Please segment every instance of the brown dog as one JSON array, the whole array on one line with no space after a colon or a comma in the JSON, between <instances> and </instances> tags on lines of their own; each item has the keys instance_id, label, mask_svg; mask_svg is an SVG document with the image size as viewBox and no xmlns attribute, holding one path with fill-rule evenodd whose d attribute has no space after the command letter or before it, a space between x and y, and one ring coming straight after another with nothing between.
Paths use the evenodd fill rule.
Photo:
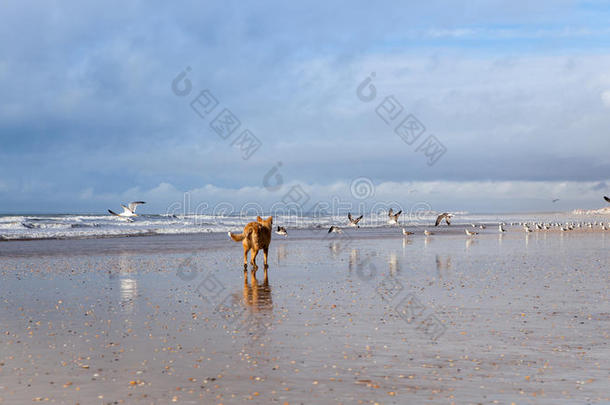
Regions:
<instances>
[{"instance_id":1,"label":"brown dog","mask_svg":"<svg viewBox=\"0 0 610 405\"><path fill-rule=\"evenodd\" d=\"M251 253L251 263L254 270L258 267L255 262L255 260L259 250L263 249L264 259L264 264L265 270L268 266L267 259L269 246L271 241L272 227L272 222L273 220L271 216L264 220L259 216L257 218L257 222L252 222L246 225L242 234L234 234L230 232L227 234L236 242L242 241L244 252L244 270L247 270L247 255L249 250Z\"/></svg>"}]
</instances>

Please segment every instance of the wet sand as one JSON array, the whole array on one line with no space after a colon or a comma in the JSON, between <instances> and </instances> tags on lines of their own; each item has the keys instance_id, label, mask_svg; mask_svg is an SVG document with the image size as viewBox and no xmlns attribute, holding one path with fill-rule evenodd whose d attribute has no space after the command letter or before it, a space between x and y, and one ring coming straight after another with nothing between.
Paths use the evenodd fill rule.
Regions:
<instances>
[{"instance_id":1,"label":"wet sand","mask_svg":"<svg viewBox=\"0 0 610 405\"><path fill-rule=\"evenodd\" d=\"M0 244L0 392L1 404L47 402L72 404L171 403L235 404L240 403L381 403L485 403L544 403L561 404L610 402L610 369L609 232L538 232L528 235L515 228L503 236L487 230L474 238L443 230L428 239L419 234L406 239L392 230L372 231L360 229L329 237L324 230L291 232L288 238L273 237L267 280L261 265L254 279L243 274L241 246L217 234L87 240L9 242Z\"/></svg>"}]
</instances>

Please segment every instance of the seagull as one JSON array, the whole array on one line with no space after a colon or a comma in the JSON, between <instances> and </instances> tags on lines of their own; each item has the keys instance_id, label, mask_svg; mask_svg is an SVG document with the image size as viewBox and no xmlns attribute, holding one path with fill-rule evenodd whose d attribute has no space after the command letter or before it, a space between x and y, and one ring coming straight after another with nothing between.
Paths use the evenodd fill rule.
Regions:
<instances>
[{"instance_id":1,"label":"seagull","mask_svg":"<svg viewBox=\"0 0 610 405\"><path fill-rule=\"evenodd\" d=\"M469 236L473 236L478 235L478 232L470 231L468 229L464 229L466 234Z\"/></svg>"},{"instance_id":2,"label":"seagull","mask_svg":"<svg viewBox=\"0 0 610 405\"><path fill-rule=\"evenodd\" d=\"M555 203L559 201L561 199L558 198L556 198L551 201L554 203Z\"/></svg>"},{"instance_id":3,"label":"seagull","mask_svg":"<svg viewBox=\"0 0 610 405\"><path fill-rule=\"evenodd\" d=\"M285 228L286 227L278 226L276 231L274 232L279 235L287 236L287 232Z\"/></svg>"},{"instance_id":4,"label":"seagull","mask_svg":"<svg viewBox=\"0 0 610 405\"><path fill-rule=\"evenodd\" d=\"M610 198L606 196L604 196L604 200L610 203Z\"/></svg>"},{"instance_id":5,"label":"seagull","mask_svg":"<svg viewBox=\"0 0 610 405\"><path fill-rule=\"evenodd\" d=\"M434 235L434 233L427 230L424 230L424 235L427 236Z\"/></svg>"},{"instance_id":6,"label":"seagull","mask_svg":"<svg viewBox=\"0 0 610 405\"><path fill-rule=\"evenodd\" d=\"M482 224L478 227L481 229L486 229L486 225Z\"/></svg>"},{"instance_id":7,"label":"seagull","mask_svg":"<svg viewBox=\"0 0 610 405\"><path fill-rule=\"evenodd\" d=\"M391 224L398 224L398 218L402 212L402 210L394 214L392 208L390 208L388 214L389 220L387 221Z\"/></svg>"},{"instance_id":8,"label":"seagull","mask_svg":"<svg viewBox=\"0 0 610 405\"><path fill-rule=\"evenodd\" d=\"M363 215L362 215L355 219L351 216L351 213L348 213L348 218L350 222L350 226L353 226L359 228L358 222L363 218Z\"/></svg>"},{"instance_id":9,"label":"seagull","mask_svg":"<svg viewBox=\"0 0 610 405\"><path fill-rule=\"evenodd\" d=\"M328 231L328 233L343 233L343 232L340 228L335 226L331 226Z\"/></svg>"},{"instance_id":10,"label":"seagull","mask_svg":"<svg viewBox=\"0 0 610 405\"><path fill-rule=\"evenodd\" d=\"M506 230L504 229L502 224L499 224L498 226L499 232L506 232Z\"/></svg>"},{"instance_id":11,"label":"seagull","mask_svg":"<svg viewBox=\"0 0 610 405\"><path fill-rule=\"evenodd\" d=\"M448 213L441 213L437 218L435 224L435 226L437 226L441 223L443 219L446 221L447 225L450 225L450 220L453 215L454 214Z\"/></svg>"},{"instance_id":12,"label":"seagull","mask_svg":"<svg viewBox=\"0 0 610 405\"><path fill-rule=\"evenodd\" d=\"M526 226L525 225L524 230L526 233L530 233L534 231L533 230Z\"/></svg>"},{"instance_id":13,"label":"seagull","mask_svg":"<svg viewBox=\"0 0 610 405\"><path fill-rule=\"evenodd\" d=\"M406 230L405 228L402 228L402 231L403 235L408 236L408 235L412 235L415 233Z\"/></svg>"},{"instance_id":14,"label":"seagull","mask_svg":"<svg viewBox=\"0 0 610 405\"><path fill-rule=\"evenodd\" d=\"M137 208L138 205L145 204L145 202L141 201L137 201L129 203L129 206L124 206L126 205L121 204L122 209L123 207L123 211L119 214L116 213L109 209L108 210L109 213L115 216L128 218L138 216L135 212Z\"/></svg>"}]
</instances>

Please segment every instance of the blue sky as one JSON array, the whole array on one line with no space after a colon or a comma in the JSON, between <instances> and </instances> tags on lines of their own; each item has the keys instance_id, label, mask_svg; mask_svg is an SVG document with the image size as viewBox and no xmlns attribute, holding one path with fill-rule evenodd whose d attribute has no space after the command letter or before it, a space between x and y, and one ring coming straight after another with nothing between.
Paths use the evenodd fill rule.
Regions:
<instances>
[{"instance_id":1,"label":"blue sky","mask_svg":"<svg viewBox=\"0 0 610 405\"><path fill-rule=\"evenodd\" d=\"M477 1L456 7L453 2L436 1L404 3L307 2L302 4L222 2L108 2L91 5L69 0L60 2L4 1L0 6L0 212L103 212L129 200L146 199L146 212L163 212L188 191L194 201L273 204L293 185L299 184L317 201L337 195L347 199L353 178L368 177L378 190L373 198L399 201L405 206L424 200L435 210L462 210L474 212L592 208L603 206L602 193L610 194L610 4L603 2L557 1L523 2ZM206 88L242 122L239 130L249 129L263 144L247 161L229 140L223 140L188 106L194 97ZM426 127L425 137L433 133L448 151L431 167L415 145L407 145L374 111L383 98L391 95ZM172 92L172 80L188 66L193 91L189 96L179 97ZM356 87L373 72L378 97L370 104L356 97ZM266 190L262 179L279 161L283 185L279 190Z\"/></svg>"}]
</instances>

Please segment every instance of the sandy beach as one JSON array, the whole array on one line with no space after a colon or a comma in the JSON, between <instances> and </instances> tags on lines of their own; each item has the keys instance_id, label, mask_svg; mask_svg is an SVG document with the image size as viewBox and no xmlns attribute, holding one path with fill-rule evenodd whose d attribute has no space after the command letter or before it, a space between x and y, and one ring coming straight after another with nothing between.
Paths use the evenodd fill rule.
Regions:
<instances>
[{"instance_id":1,"label":"sandy beach","mask_svg":"<svg viewBox=\"0 0 610 405\"><path fill-rule=\"evenodd\" d=\"M332 404L370 403L509 404L537 403L568 404L609 403L610 372L608 276L610 234L602 231L525 233L515 228L503 235L488 230L473 238L445 227L433 237L397 235L396 229L347 230L345 235L327 235L325 230L292 231L287 238L273 237L267 280L261 265L254 280L249 272L244 278L240 245L230 242L224 234L182 235L75 240L14 241L0 244L2 296L0 307L0 402L9 404L43 402L67 404L180 403L231 404L245 403Z\"/></svg>"}]
</instances>

